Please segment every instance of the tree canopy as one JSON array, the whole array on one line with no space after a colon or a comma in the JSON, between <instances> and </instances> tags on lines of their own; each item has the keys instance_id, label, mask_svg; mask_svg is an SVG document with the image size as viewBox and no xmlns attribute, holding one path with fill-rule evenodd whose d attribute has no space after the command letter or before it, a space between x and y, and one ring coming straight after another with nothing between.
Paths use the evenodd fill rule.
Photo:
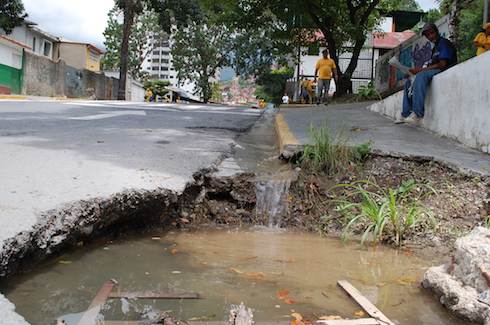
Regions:
<instances>
[{"instance_id":1,"label":"tree canopy","mask_svg":"<svg viewBox=\"0 0 490 325\"><path fill-rule=\"evenodd\" d=\"M21 25L24 20L27 16L23 4L21 0L2 0L0 3L0 27L9 35L15 27Z\"/></svg>"},{"instance_id":2,"label":"tree canopy","mask_svg":"<svg viewBox=\"0 0 490 325\"><path fill-rule=\"evenodd\" d=\"M206 103L212 96L212 88L209 80L216 76L218 69L227 65L230 61L230 42L231 34L225 26L202 24L198 22L190 22L187 26L176 31L172 38L173 42L172 50L173 64L177 72L178 79L182 82L187 80L195 82L197 91Z\"/></svg>"},{"instance_id":3,"label":"tree canopy","mask_svg":"<svg viewBox=\"0 0 490 325\"><path fill-rule=\"evenodd\" d=\"M157 14L146 5L144 9L141 13L136 15L131 31L129 39L128 64L128 71L133 78L141 79L145 77L141 70L142 64L156 46L168 37L159 24ZM121 56L120 52L123 35L123 25L122 21L123 11L116 5L108 14L108 25L104 31L106 52L102 61L103 68L115 70L119 69Z\"/></svg>"}]
</instances>

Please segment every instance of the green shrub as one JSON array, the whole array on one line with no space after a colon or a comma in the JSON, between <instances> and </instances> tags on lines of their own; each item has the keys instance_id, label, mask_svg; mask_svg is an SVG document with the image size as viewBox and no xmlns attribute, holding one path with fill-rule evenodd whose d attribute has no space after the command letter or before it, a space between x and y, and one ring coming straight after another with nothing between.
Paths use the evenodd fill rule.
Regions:
<instances>
[{"instance_id":1,"label":"green shrub","mask_svg":"<svg viewBox=\"0 0 490 325\"><path fill-rule=\"evenodd\" d=\"M310 125L309 133L312 140L312 144L306 145L299 162L304 166L312 169L316 171L324 171L329 174L333 174L339 172L349 165L364 160L371 150L371 143L366 143L353 148L347 145L348 139L341 133L333 134L326 123L322 127L317 127Z\"/></svg>"},{"instance_id":2,"label":"green shrub","mask_svg":"<svg viewBox=\"0 0 490 325\"><path fill-rule=\"evenodd\" d=\"M162 97L168 93L168 90L166 90L166 87L170 85L170 82L165 80L148 80L144 82L143 86L145 90L151 89L150 90L152 91L153 95Z\"/></svg>"},{"instance_id":3,"label":"green shrub","mask_svg":"<svg viewBox=\"0 0 490 325\"><path fill-rule=\"evenodd\" d=\"M276 105L280 105L282 102L282 98L285 92L287 80L293 76L293 71L289 68L282 68L280 69L267 71L258 76L256 82L259 86L255 94L258 98L262 98L267 101L271 102Z\"/></svg>"},{"instance_id":4,"label":"green shrub","mask_svg":"<svg viewBox=\"0 0 490 325\"><path fill-rule=\"evenodd\" d=\"M379 95L374 86L372 82L370 82L366 85L362 85L358 87L357 97L364 100L370 99L374 99L379 97Z\"/></svg>"},{"instance_id":5,"label":"green shrub","mask_svg":"<svg viewBox=\"0 0 490 325\"><path fill-rule=\"evenodd\" d=\"M348 196L340 199L336 210L346 218L346 225L344 226L342 238L345 240L353 227L362 228L363 232L361 239L362 245L369 237L375 244L389 237L395 245L400 246L407 233L419 226L424 218L430 219L430 212L419 203L422 196L431 194L434 190L430 186L418 184L415 181L411 180L402 183L398 188L385 190L376 184L365 181L362 181L347 185L337 185L353 190ZM423 192L419 188L424 188Z\"/></svg>"}]
</instances>

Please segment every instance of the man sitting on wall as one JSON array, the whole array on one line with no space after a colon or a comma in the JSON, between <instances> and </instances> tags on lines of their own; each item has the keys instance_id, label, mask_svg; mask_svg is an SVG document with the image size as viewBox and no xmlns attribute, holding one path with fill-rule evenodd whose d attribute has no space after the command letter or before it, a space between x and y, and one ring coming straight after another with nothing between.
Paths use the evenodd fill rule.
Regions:
<instances>
[{"instance_id":1,"label":"man sitting on wall","mask_svg":"<svg viewBox=\"0 0 490 325\"><path fill-rule=\"evenodd\" d=\"M415 79L413 83L407 78L405 82L403 105L403 110L400 118L394 122L399 123L412 122L419 123L424 116L425 110L425 98L427 93L427 89L435 75L453 66L457 63L457 57L456 50L453 44L445 38L440 36L439 31L436 25L432 23L426 23L423 28L422 33L433 45L431 60L427 63L425 67L415 67L410 69L410 73L415 74Z\"/></svg>"}]
</instances>

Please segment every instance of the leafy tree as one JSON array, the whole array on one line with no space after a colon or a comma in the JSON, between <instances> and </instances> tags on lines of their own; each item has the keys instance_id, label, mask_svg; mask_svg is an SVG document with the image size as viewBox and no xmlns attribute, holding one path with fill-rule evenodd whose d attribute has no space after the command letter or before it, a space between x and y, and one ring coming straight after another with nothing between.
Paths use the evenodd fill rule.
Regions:
<instances>
[{"instance_id":1,"label":"leafy tree","mask_svg":"<svg viewBox=\"0 0 490 325\"><path fill-rule=\"evenodd\" d=\"M282 98L285 92L287 80L293 76L293 70L286 68L281 68L283 69L272 70L262 74L258 77L256 81L260 88L256 91L256 95L262 97L268 101L270 101L276 105L280 105L282 102Z\"/></svg>"},{"instance_id":2,"label":"leafy tree","mask_svg":"<svg viewBox=\"0 0 490 325\"><path fill-rule=\"evenodd\" d=\"M177 72L177 76L180 82L187 80L195 82L197 91L202 97L204 102L208 102L212 95L212 87L210 81L216 74L218 69L228 65L230 52L229 45L230 35L229 31L226 27L218 25L210 25L192 22L185 27L175 32L172 39L173 43L172 50L173 64Z\"/></svg>"},{"instance_id":3,"label":"leafy tree","mask_svg":"<svg viewBox=\"0 0 490 325\"><path fill-rule=\"evenodd\" d=\"M23 4L21 0L2 0L0 3L0 28L4 30L8 34L10 34L14 28L21 25L24 20L27 16Z\"/></svg>"},{"instance_id":4,"label":"leafy tree","mask_svg":"<svg viewBox=\"0 0 490 325\"><path fill-rule=\"evenodd\" d=\"M147 76L141 72L141 67L144 61L159 43L167 38L167 34L163 32L158 21L158 15L146 4L144 11L136 16L131 31L129 40L128 61L128 72L133 78L142 79ZM104 31L106 52L102 61L103 68L117 70L120 65L120 52L123 35L123 25L121 21L123 14L121 9L116 5L108 14L108 25ZM153 41L149 42L151 36Z\"/></svg>"},{"instance_id":5,"label":"leafy tree","mask_svg":"<svg viewBox=\"0 0 490 325\"><path fill-rule=\"evenodd\" d=\"M165 88L170 85L170 82L165 80L148 80L144 82L143 86L145 90L151 89L150 90L152 91L153 95L162 97L168 93L168 90Z\"/></svg>"},{"instance_id":6,"label":"leafy tree","mask_svg":"<svg viewBox=\"0 0 490 325\"><path fill-rule=\"evenodd\" d=\"M118 99L125 100L126 78L128 71L128 65L129 43L133 25L135 21L135 17L143 11L146 3L150 9L154 10L158 16L158 21L164 32L170 33L171 27L175 25L178 26L184 25L189 21L191 17L197 22L200 18L200 9L197 0L188 0L184 1L178 0L115 0L117 7L121 9L123 13L123 35L121 43L120 58L120 78L118 93Z\"/></svg>"},{"instance_id":7,"label":"leafy tree","mask_svg":"<svg viewBox=\"0 0 490 325\"><path fill-rule=\"evenodd\" d=\"M391 10L412 11L423 11L417 1L413 0L385 0L383 5L386 6L390 7Z\"/></svg>"},{"instance_id":8,"label":"leafy tree","mask_svg":"<svg viewBox=\"0 0 490 325\"><path fill-rule=\"evenodd\" d=\"M274 27L278 35L288 35L289 38L297 43L306 39L300 35L303 30L320 30L323 34L332 59L337 63L337 71L340 79L337 85L337 94L343 94L352 89L351 77L357 66L358 58L367 38L368 34L374 27L379 16L375 14L381 5L382 0L307 0L301 1L285 0L256 0L252 1L242 0L223 0L214 2L214 7L218 6L221 12L231 12L230 17L233 26L240 26L244 29L255 30L265 22L270 21L272 16L275 23ZM339 56L346 51L352 52L352 56L345 71L341 71L339 63Z\"/></svg>"}]
</instances>

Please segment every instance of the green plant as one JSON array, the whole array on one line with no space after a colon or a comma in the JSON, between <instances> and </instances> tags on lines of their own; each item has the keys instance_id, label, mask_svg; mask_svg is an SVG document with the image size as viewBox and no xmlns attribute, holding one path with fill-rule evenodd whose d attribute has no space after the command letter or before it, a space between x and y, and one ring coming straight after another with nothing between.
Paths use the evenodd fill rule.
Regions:
<instances>
[{"instance_id":1,"label":"green plant","mask_svg":"<svg viewBox=\"0 0 490 325\"><path fill-rule=\"evenodd\" d=\"M350 164L363 160L369 153L371 149L371 143L366 143L355 147L347 146L348 139L340 132L336 134L332 132L326 123L322 126L318 127L310 125L309 131L312 142L311 146L306 144L299 162L304 166L309 167L317 171L324 171L330 174L337 173Z\"/></svg>"},{"instance_id":2,"label":"green plant","mask_svg":"<svg viewBox=\"0 0 490 325\"><path fill-rule=\"evenodd\" d=\"M257 87L256 96L260 97L267 101L270 101L276 105L280 105L282 102L282 98L285 92L287 80L293 76L292 69L285 67L287 68L283 68L275 70L267 71L259 75L256 81L259 87Z\"/></svg>"},{"instance_id":3,"label":"green plant","mask_svg":"<svg viewBox=\"0 0 490 325\"><path fill-rule=\"evenodd\" d=\"M376 184L366 181L360 181L353 184L341 184L336 187L343 187L349 190L352 189L347 196L340 199L336 211L345 217L347 222L343 230L342 237L345 240L353 227L358 227L363 228L363 233L361 239L361 245L370 237L374 244L385 239L385 237L390 237L395 245L400 246L407 233L420 224L424 216L430 219L430 213L420 205L420 199L425 195L433 193L426 185L418 185L413 179L402 183L398 188L385 190ZM419 191L420 187L428 188L428 191ZM433 220L428 220L429 222L423 225L434 224Z\"/></svg>"},{"instance_id":4,"label":"green plant","mask_svg":"<svg viewBox=\"0 0 490 325\"><path fill-rule=\"evenodd\" d=\"M165 80L148 80L144 82L143 86L145 90L146 90L150 89L155 96L160 96L162 97L168 93L168 90L165 88L170 85L170 82Z\"/></svg>"},{"instance_id":5,"label":"green plant","mask_svg":"<svg viewBox=\"0 0 490 325\"><path fill-rule=\"evenodd\" d=\"M375 88L373 83L371 82L370 82L366 85L361 85L358 87L357 96L359 98L364 100L367 99L372 99L377 98L380 96L379 95Z\"/></svg>"}]
</instances>

